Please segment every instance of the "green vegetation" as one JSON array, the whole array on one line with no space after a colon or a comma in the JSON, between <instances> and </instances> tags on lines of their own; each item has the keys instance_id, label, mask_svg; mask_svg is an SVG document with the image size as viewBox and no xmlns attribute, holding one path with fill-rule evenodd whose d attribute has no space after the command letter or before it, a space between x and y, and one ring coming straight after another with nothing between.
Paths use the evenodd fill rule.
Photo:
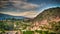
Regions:
<instances>
[{"instance_id":1,"label":"green vegetation","mask_svg":"<svg viewBox=\"0 0 60 34\"><path fill-rule=\"evenodd\" d=\"M51 30L52 30L56 33L60 33L60 21L58 22L54 22L48 23L52 26Z\"/></svg>"},{"instance_id":2,"label":"green vegetation","mask_svg":"<svg viewBox=\"0 0 60 34\"><path fill-rule=\"evenodd\" d=\"M23 34L34 34L34 31L23 31Z\"/></svg>"},{"instance_id":3,"label":"green vegetation","mask_svg":"<svg viewBox=\"0 0 60 34\"><path fill-rule=\"evenodd\" d=\"M13 23L12 22L10 23L2 21L0 21L0 30L13 30Z\"/></svg>"}]
</instances>

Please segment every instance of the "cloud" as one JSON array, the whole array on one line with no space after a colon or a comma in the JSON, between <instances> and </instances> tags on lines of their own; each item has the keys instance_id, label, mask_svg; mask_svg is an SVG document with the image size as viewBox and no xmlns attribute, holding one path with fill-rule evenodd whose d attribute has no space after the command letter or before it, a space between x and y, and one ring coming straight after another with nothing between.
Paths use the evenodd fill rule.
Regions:
<instances>
[{"instance_id":1,"label":"cloud","mask_svg":"<svg viewBox=\"0 0 60 34\"><path fill-rule=\"evenodd\" d=\"M23 9L28 10L35 9L39 7L39 5L26 2L27 1L23 1L19 0L21 1L9 1L13 3L12 4L15 8L19 9Z\"/></svg>"},{"instance_id":2,"label":"cloud","mask_svg":"<svg viewBox=\"0 0 60 34\"><path fill-rule=\"evenodd\" d=\"M2 13L7 14L15 16L23 16L33 18L39 13L36 13L40 11L36 9L39 8L37 9L41 9L41 7L45 5L45 3L41 4L37 5L39 4L35 4L27 2L27 0L17 0L19 1L15 0L10 0L8 1L12 3L11 4L14 6L12 7L13 9L10 8L6 10L7 9L0 11L0 13ZM10 3L8 3L6 3L3 5L8 4ZM17 9L15 11L14 7L15 8ZM4 4L5 0L4 2L2 1ZM6 2L8 2L7 0ZM3 6L5 7L7 6Z\"/></svg>"},{"instance_id":3,"label":"cloud","mask_svg":"<svg viewBox=\"0 0 60 34\"><path fill-rule=\"evenodd\" d=\"M27 0L14 0L4 1L2 0L0 3L1 4L0 7L2 8L6 8L10 6L12 6L12 8L15 8L21 10L36 10L39 6L39 5L27 2ZM9 4L10 4L10 5L9 6ZM7 5L8 5L8 6L7 7Z\"/></svg>"},{"instance_id":4,"label":"cloud","mask_svg":"<svg viewBox=\"0 0 60 34\"><path fill-rule=\"evenodd\" d=\"M31 11L19 12L15 12L11 11L13 12L0 12L1 13L10 15L17 16L23 16L27 17L32 18L36 17L37 12L35 11Z\"/></svg>"}]
</instances>

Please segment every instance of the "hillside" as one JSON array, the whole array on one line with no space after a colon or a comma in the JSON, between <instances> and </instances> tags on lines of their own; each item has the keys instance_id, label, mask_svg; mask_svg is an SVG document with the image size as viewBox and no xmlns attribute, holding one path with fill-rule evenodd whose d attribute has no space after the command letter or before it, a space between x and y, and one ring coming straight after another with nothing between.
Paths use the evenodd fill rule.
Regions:
<instances>
[{"instance_id":1,"label":"hillside","mask_svg":"<svg viewBox=\"0 0 60 34\"><path fill-rule=\"evenodd\" d=\"M60 18L60 7L55 7L57 8L52 8L45 10L41 13L38 15L36 16L38 17L34 18L34 21L40 21L45 19L49 20L54 19L58 18L56 17Z\"/></svg>"},{"instance_id":2,"label":"hillside","mask_svg":"<svg viewBox=\"0 0 60 34\"><path fill-rule=\"evenodd\" d=\"M42 30L40 29L45 30L51 30L55 31L56 33L57 29L60 31L59 29L60 29L59 26L60 28L59 22L60 24L60 8L58 7L54 8L52 8L45 10L41 13L38 15L36 15L38 16L34 18L32 22L34 23L31 25L31 29L34 30ZM56 30L54 30L54 29L55 29ZM57 28L57 27L58 27L58 28Z\"/></svg>"}]
</instances>

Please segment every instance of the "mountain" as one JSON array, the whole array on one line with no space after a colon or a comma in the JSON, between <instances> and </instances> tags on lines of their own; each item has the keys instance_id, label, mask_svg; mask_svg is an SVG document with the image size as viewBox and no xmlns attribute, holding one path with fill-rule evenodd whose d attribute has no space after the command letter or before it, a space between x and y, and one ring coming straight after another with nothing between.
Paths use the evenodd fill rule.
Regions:
<instances>
[{"instance_id":1,"label":"mountain","mask_svg":"<svg viewBox=\"0 0 60 34\"><path fill-rule=\"evenodd\" d=\"M14 16L6 14L4 14L0 13L0 20L2 20L10 18L21 19L29 19L29 18L22 16Z\"/></svg>"},{"instance_id":2,"label":"mountain","mask_svg":"<svg viewBox=\"0 0 60 34\"><path fill-rule=\"evenodd\" d=\"M36 15L38 16L34 18L34 21L38 21L47 20L52 20L58 18L60 18L60 7L55 7L57 8L52 8L45 10L41 13L38 15Z\"/></svg>"},{"instance_id":3,"label":"mountain","mask_svg":"<svg viewBox=\"0 0 60 34\"><path fill-rule=\"evenodd\" d=\"M46 30L50 29L48 30L55 29L55 30L57 29L53 27L57 26L55 25L60 23L60 7L56 7L54 8L50 8L45 10L41 13L36 16L32 21L32 23L30 28L33 30L42 30L40 29L45 30L48 29ZM59 26L60 26L60 25L56 25ZM59 30L59 29L58 28L58 30Z\"/></svg>"}]
</instances>

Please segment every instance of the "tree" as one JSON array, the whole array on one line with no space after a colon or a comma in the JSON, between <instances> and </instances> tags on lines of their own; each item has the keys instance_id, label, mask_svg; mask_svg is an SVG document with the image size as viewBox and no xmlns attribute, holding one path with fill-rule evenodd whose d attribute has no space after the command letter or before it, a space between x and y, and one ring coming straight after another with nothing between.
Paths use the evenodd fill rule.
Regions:
<instances>
[{"instance_id":1,"label":"tree","mask_svg":"<svg viewBox=\"0 0 60 34\"><path fill-rule=\"evenodd\" d=\"M53 22L48 23L50 24L52 28L50 29L57 33L60 33L60 21L56 22L53 21Z\"/></svg>"}]
</instances>

